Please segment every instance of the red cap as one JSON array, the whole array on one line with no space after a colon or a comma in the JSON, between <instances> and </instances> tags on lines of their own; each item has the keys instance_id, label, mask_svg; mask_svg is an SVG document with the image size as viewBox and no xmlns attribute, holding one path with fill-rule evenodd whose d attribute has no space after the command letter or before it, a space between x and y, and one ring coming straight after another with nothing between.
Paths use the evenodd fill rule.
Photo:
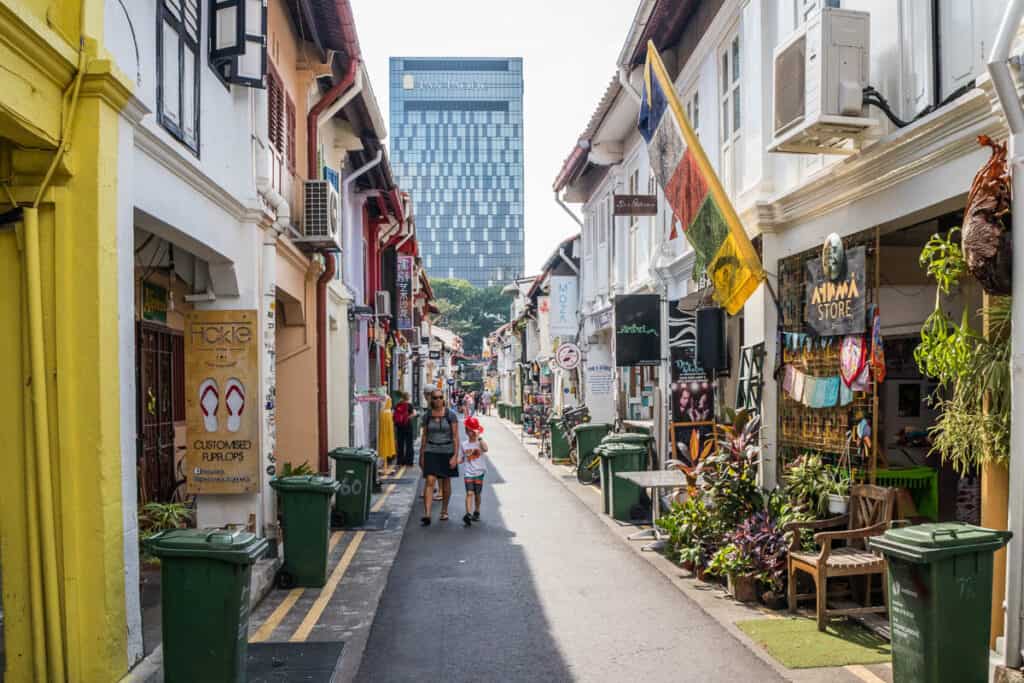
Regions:
<instances>
[{"instance_id":1,"label":"red cap","mask_svg":"<svg viewBox=\"0 0 1024 683\"><path fill-rule=\"evenodd\" d=\"M466 429L474 432L480 435L484 431L477 418L473 417L468 417L464 423Z\"/></svg>"}]
</instances>

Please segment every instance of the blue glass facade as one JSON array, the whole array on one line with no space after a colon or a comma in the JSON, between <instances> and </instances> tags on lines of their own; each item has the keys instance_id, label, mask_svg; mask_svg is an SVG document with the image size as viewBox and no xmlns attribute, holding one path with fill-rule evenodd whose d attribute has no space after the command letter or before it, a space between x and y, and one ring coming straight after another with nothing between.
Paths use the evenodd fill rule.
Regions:
<instances>
[{"instance_id":1,"label":"blue glass facade","mask_svg":"<svg viewBox=\"0 0 1024 683\"><path fill-rule=\"evenodd\" d=\"M430 277L466 279L477 286L503 285L522 275L524 268L522 58L390 58L390 153L393 172L401 187L412 195L423 262Z\"/></svg>"}]
</instances>

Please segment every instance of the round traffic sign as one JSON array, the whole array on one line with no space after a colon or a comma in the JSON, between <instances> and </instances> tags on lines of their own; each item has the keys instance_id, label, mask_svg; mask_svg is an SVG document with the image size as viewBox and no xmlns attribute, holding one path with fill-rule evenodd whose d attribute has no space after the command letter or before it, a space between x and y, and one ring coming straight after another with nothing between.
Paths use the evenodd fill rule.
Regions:
<instances>
[{"instance_id":1,"label":"round traffic sign","mask_svg":"<svg viewBox=\"0 0 1024 683\"><path fill-rule=\"evenodd\" d=\"M567 342L559 346L556 352L556 360L559 366L565 370L570 370L574 369L579 365L581 358L581 353L579 348L576 344Z\"/></svg>"}]
</instances>

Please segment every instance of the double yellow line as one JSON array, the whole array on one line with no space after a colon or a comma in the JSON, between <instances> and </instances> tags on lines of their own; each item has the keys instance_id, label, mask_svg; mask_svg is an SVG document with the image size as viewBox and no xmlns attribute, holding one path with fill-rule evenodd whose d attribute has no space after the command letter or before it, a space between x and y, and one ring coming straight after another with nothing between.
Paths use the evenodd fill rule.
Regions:
<instances>
[{"instance_id":1,"label":"double yellow line","mask_svg":"<svg viewBox=\"0 0 1024 683\"><path fill-rule=\"evenodd\" d=\"M288 640L292 642L303 642L307 640L312 630L319 620L334 594L365 536L366 531L357 531L348 546L298 628ZM306 588L296 588L291 590L282 602L252 636L249 641L256 643L267 641L305 592ZM381 509L389 496L398 485L392 482L385 489L380 497L371 508L371 512L376 512ZM345 532L337 531L332 534L329 543L329 552L333 551ZM397 473L396 478L401 480L407 468L403 466Z\"/></svg>"}]
</instances>

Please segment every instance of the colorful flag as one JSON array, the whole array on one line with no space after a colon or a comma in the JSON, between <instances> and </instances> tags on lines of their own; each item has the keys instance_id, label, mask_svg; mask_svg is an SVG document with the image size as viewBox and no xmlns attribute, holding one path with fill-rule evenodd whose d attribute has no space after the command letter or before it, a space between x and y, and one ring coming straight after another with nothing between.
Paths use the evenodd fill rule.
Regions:
<instances>
[{"instance_id":1,"label":"colorful flag","mask_svg":"<svg viewBox=\"0 0 1024 683\"><path fill-rule=\"evenodd\" d=\"M731 316L737 313L765 277L759 258L736 213L687 120L672 83L653 43L649 41L638 129L647 142L651 168L670 206L696 253L695 273L705 269L713 286L716 300ZM677 236L673 222L671 239Z\"/></svg>"}]
</instances>

